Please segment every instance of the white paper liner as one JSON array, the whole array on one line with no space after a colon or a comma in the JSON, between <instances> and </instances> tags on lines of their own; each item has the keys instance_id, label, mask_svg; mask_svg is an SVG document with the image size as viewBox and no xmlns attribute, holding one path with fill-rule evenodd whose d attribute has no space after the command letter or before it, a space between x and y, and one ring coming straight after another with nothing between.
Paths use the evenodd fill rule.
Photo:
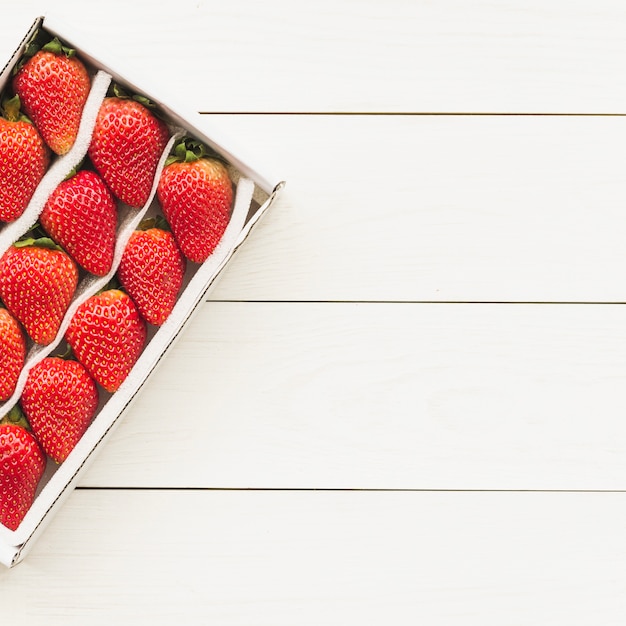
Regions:
<instances>
[{"instance_id":1,"label":"white paper liner","mask_svg":"<svg viewBox=\"0 0 626 626\"><path fill-rule=\"evenodd\" d=\"M54 160L38 185L27 207L20 217L13 221L4 225L0 231L0 256L2 256L10 246L27 232L36 222L50 195L65 178L81 161L86 155L91 139L98 111L107 92L111 79L109 73L99 70L92 80L90 91L83 110L77 136L72 148L64 155Z\"/></svg>"}]
</instances>

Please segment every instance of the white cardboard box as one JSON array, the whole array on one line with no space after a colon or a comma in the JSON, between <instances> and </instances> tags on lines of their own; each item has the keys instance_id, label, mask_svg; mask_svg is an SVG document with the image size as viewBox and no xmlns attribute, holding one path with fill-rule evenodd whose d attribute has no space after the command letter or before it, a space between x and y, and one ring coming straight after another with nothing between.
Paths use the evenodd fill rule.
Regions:
<instances>
[{"instance_id":1,"label":"white cardboard box","mask_svg":"<svg viewBox=\"0 0 626 626\"><path fill-rule=\"evenodd\" d=\"M67 155L57 158L46 174L23 218L0 229L0 255L30 227L51 191L82 158L86 152L97 110L110 82L115 81L133 92L143 94L158 104L173 133L177 131L188 133L211 147L228 161L230 172L236 187L233 212L229 226L217 249L202 265L188 264L185 286L169 319L158 329L151 329L147 346L127 379L115 394L104 394L97 414L89 428L65 462L58 467L49 459L35 502L16 531L12 531L0 524L0 563L12 568L24 557L35 539L72 489L102 444L128 408L146 380L215 282L222 270L270 206L285 183L249 162L243 149L235 146L234 140L223 136L217 128L207 128L208 124L199 114L174 103L166 92L166 85L148 87L123 74L123 68L116 68L104 61L106 53L91 49L78 32L70 32L50 16L37 18L0 74L0 90L4 89L10 79L11 70L22 54L26 44L38 28L42 28L77 50L77 54L94 72L91 91L75 146ZM95 279L91 277L82 281L55 342L48 347L33 346L27 357L27 365L19 380L24 380L28 369L47 354L52 354L61 341L65 327L77 305L101 287L109 278ZM157 203L153 195L143 211L125 211L121 206L117 259L125 242L142 215L154 210ZM0 406L0 416L4 415L19 398L19 382L15 397ZM163 153L163 161L170 146Z\"/></svg>"}]
</instances>

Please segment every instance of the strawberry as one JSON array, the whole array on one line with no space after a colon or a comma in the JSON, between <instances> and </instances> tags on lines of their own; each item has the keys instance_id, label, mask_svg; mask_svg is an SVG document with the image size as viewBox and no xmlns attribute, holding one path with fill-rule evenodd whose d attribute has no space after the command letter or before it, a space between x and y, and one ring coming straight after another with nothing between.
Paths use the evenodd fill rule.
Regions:
<instances>
[{"instance_id":1,"label":"strawberry","mask_svg":"<svg viewBox=\"0 0 626 626\"><path fill-rule=\"evenodd\" d=\"M123 97L110 96L104 99L97 116L88 153L94 165L117 198L134 208L141 208L147 203L153 184L158 163L169 139L169 131L165 123L153 114L147 106L139 101Z\"/></svg>"},{"instance_id":2,"label":"strawberry","mask_svg":"<svg viewBox=\"0 0 626 626\"><path fill-rule=\"evenodd\" d=\"M56 357L46 357L34 366L29 372L20 401L21 406L34 434L47 454L57 463L62 463L81 438L89 425L97 409L99 396L95 382L79 362Z\"/></svg>"},{"instance_id":3,"label":"strawberry","mask_svg":"<svg viewBox=\"0 0 626 626\"><path fill-rule=\"evenodd\" d=\"M205 148L199 142L184 140L175 147L174 156L168 158L159 180L157 190L157 196L166 219L169 223L176 240L184 255L192 262L200 263L206 260L218 244L229 222L233 196L232 183L227 170L221 160L204 156Z\"/></svg>"},{"instance_id":4,"label":"strawberry","mask_svg":"<svg viewBox=\"0 0 626 626\"><path fill-rule=\"evenodd\" d=\"M5 423L0 423L0 523L11 530L17 529L33 503L38 485L43 475L46 464L46 458L34 436L23 425L9 421L4 418Z\"/></svg>"},{"instance_id":5,"label":"strawberry","mask_svg":"<svg viewBox=\"0 0 626 626\"><path fill-rule=\"evenodd\" d=\"M23 333L19 324L11 314L5 308L0 308L0 401L6 401L12 396L20 373L23 367L26 353L25 341Z\"/></svg>"},{"instance_id":6,"label":"strawberry","mask_svg":"<svg viewBox=\"0 0 626 626\"><path fill-rule=\"evenodd\" d=\"M183 282L186 264L185 260L171 232L155 225L156 220L146 220L143 224L144 230L137 230L132 233L124 250L118 269L118 278L125 291L131 296L143 318L149 323L159 326L168 318L175 304Z\"/></svg>"},{"instance_id":7,"label":"strawberry","mask_svg":"<svg viewBox=\"0 0 626 626\"><path fill-rule=\"evenodd\" d=\"M17 96L3 103L4 117L0 117L0 221L9 222L16 220L26 209L50 162L50 154L43 140L35 127L20 115L20 102Z\"/></svg>"},{"instance_id":8,"label":"strawberry","mask_svg":"<svg viewBox=\"0 0 626 626\"><path fill-rule=\"evenodd\" d=\"M33 341L42 345L48 345L54 340L66 311L74 295L78 280L78 270L72 259L49 239L25 239L12 245L0 259L0 297L9 311L22 323L27 333Z\"/></svg>"},{"instance_id":9,"label":"strawberry","mask_svg":"<svg viewBox=\"0 0 626 626\"><path fill-rule=\"evenodd\" d=\"M109 289L89 298L79 306L70 323L65 336L76 357L84 366L95 380L107 391L112 392L116 391L127 376L143 350L147 335L146 324L132 300L127 294L117 289Z\"/></svg>"},{"instance_id":10,"label":"strawberry","mask_svg":"<svg viewBox=\"0 0 626 626\"><path fill-rule=\"evenodd\" d=\"M117 216L116 203L111 193L98 174L89 170L81 170L70 178L63 181L51 194L40 216L40 224L49 235L85 270L97 276L107 275L113 262L116 234Z\"/></svg>"},{"instance_id":11,"label":"strawberry","mask_svg":"<svg viewBox=\"0 0 626 626\"><path fill-rule=\"evenodd\" d=\"M21 65L13 78L12 84L15 92L21 99L24 110L39 130L44 140L54 153L61 155L66 154L74 144L77 136L84 106L90 90L90 78L85 66L75 55L75 51L64 46L56 37L37 51Z\"/></svg>"}]
</instances>

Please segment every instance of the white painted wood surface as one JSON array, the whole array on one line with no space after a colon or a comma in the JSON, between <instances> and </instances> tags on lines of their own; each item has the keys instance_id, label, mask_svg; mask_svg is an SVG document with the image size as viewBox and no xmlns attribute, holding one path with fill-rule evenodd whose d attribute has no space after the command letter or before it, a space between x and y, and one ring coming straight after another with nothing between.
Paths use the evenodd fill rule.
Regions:
<instances>
[{"instance_id":1,"label":"white painted wood surface","mask_svg":"<svg viewBox=\"0 0 626 626\"><path fill-rule=\"evenodd\" d=\"M75 492L40 541L40 548L2 580L3 615L21 616L15 624L105 625L112 622L158 624L185 623L253 624L266 626L370 624L485 624L489 626L537 624L618 624L623 613L623 562L626 557L626 542L623 530L623 493L541 493L289 492L195 491L191 492L79 491ZM150 516L148 527L139 523Z\"/></svg>"},{"instance_id":2,"label":"white painted wood surface","mask_svg":"<svg viewBox=\"0 0 626 626\"><path fill-rule=\"evenodd\" d=\"M242 131L258 145L264 145L270 163L282 163L289 184L274 211L228 271L230 279L222 281L212 297L222 299L302 300L626 302L626 283L619 278L626 243L625 176L626 117L532 116L228 116L215 116L228 131Z\"/></svg>"},{"instance_id":3,"label":"white painted wood surface","mask_svg":"<svg viewBox=\"0 0 626 626\"><path fill-rule=\"evenodd\" d=\"M626 71L626 8L620 0L499 0L438 0L323 0L295 3L273 0L261 3L250 0L195 0L156 4L147 0L108 0L106 5L92 0L22 0L3 17L1 51L11 52L16 35L28 27L33 14L53 13L80 27L91 41L111 47L133 73L166 77L178 93L189 93L203 111L265 111L476 112L625 113L626 91L622 78Z\"/></svg>"},{"instance_id":4,"label":"white painted wood surface","mask_svg":"<svg viewBox=\"0 0 626 626\"><path fill-rule=\"evenodd\" d=\"M53 13L84 30L94 46L113 46L131 75L161 78L261 156L289 182L283 195L235 258L70 498L19 567L0 571L0 614L7 624L201 623L238 624L490 624L499 625L623 624L626 488L626 345L625 216L626 10L622 2L425 2L190 2L170 4L22 0L0 21L0 57L6 59L36 14Z\"/></svg>"}]
</instances>

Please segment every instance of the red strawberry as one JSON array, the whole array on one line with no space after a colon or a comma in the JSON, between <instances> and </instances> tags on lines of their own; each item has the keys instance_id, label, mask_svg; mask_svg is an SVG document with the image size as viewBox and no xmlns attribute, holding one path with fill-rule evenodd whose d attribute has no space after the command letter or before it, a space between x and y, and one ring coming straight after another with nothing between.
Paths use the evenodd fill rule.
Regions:
<instances>
[{"instance_id":1,"label":"red strawberry","mask_svg":"<svg viewBox=\"0 0 626 626\"><path fill-rule=\"evenodd\" d=\"M169 132L166 124L152 113L147 106L137 101L126 98L110 97L104 99L97 116L92 138L88 153L94 165L114 194L127 205L136 208L143 207L149 198L159 160L169 140Z\"/></svg>"},{"instance_id":2,"label":"red strawberry","mask_svg":"<svg viewBox=\"0 0 626 626\"><path fill-rule=\"evenodd\" d=\"M90 77L84 65L75 55L75 51L64 46L55 38L29 58L13 77L13 89L21 99L25 111L39 130L46 143L56 154L63 155L71 149L77 136L84 106L90 90Z\"/></svg>"},{"instance_id":3,"label":"red strawberry","mask_svg":"<svg viewBox=\"0 0 626 626\"><path fill-rule=\"evenodd\" d=\"M0 297L9 311L22 323L26 331L34 342L47 346L54 340L65 313L74 295L78 280L78 270L72 259L49 239L27 239L11 246L0 259Z\"/></svg>"},{"instance_id":4,"label":"red strawberry","mask_svg":"<svg viewBox=\"0 0 626 626\"><path fill-rule=\"evenodd\" d=\"M157 227L149 227L145 230L137 230L132 233L122 256L118 270L118 277L122 286L136 304L143 318L149 323L159 326L168 318L175 304L182 285L186 264L185 259L179 249L171 232Z\"/></svg>"},{"instance_id":5,"label":"red strawberry","mask_svg":"<svg viewBox=\"0 0 626 626\"><path fill-rule=\"evenodd\" d=\"M46 458L34 436L22 426L14 423L1 423L0 428L0 522L12 531L17 529L33 503L38 485L44 472L46 464Z\"/></svg>"},{"instance_id":6,"label":"red strawberry","mask_svg":"<svg viewBox=\"0 0 626 626\"><path fill-rule=\"evenodd\" d=\"M5 308L0 308L0 401L8 400L14 392L17 381L24 364L26 349L24 336L21 328L19 324L11 314Z\"/></svg>"},{"instance_id":7,"label":"red strawberry","mask_svg":"<svg viewBox=\"0 0 626 626\"><path fill-rule=\"evenodd\" d=\"M103 388L110 392L116 391L127 376L140 355L146 342L147 331L145 322L141 317L136 306L128 295L118 289L110 289L89 298L78 308L71 321L65 336L76 357Z\"/></svg>"},{"instance_id":8,"label":"red strawberry","mask_svg":"<svg viewBox=\"0 0 626 626\"><path fill-rule=\"evenodd\" d=\"M116 203L111 193L102 180L94 171L82 170L72 177L62 182L51 194L40 216L40 222L45 231L85 270L97 276L102 276L108 273L112 265L115 245L117 218Z\"/></svg>"},{"instance_id":9,"label":"red strawberry","mask_svg":"<svg viewBox=\"0 0 626 626\"><path fill-rule=\"evenodd\" d=\"M5 118L0 118L0 221L9 222L16 220L26 209L36 188L46 172L50 159L49 152L37 130L32 124L20 118L20 109L19 97L3 103Z\"/></svg>"},{"instance_id":10,"label":"red strawberry","mask_svg":"<svg viewBox=\"0 0 626 626\"><path fill-rule=\"evenodd\" d=\"M80 363L56 357L46 357L30 369L20 401L21 406L33 432L44 450L56 463L62 463L78 442L88 427L97 409L99 396L95 382Z\"/></svg>"},{"instance_id":11,"label":"red strawberry","mask_svg":"<svg viewBox=\"0 0 626 626\"><path fill-rule=\"evenodd\" d=\"M232 183L225 165L219 159L204 157L204 148L196 142L187 142L187 147L176 146L175 153L182 161L174 157L168 160L161 174L157 189L157 195L165 216L184 255L192 262L200 263L206 260L218 244L229 222L233 196Z\"/></svg>"}]
</instances>

